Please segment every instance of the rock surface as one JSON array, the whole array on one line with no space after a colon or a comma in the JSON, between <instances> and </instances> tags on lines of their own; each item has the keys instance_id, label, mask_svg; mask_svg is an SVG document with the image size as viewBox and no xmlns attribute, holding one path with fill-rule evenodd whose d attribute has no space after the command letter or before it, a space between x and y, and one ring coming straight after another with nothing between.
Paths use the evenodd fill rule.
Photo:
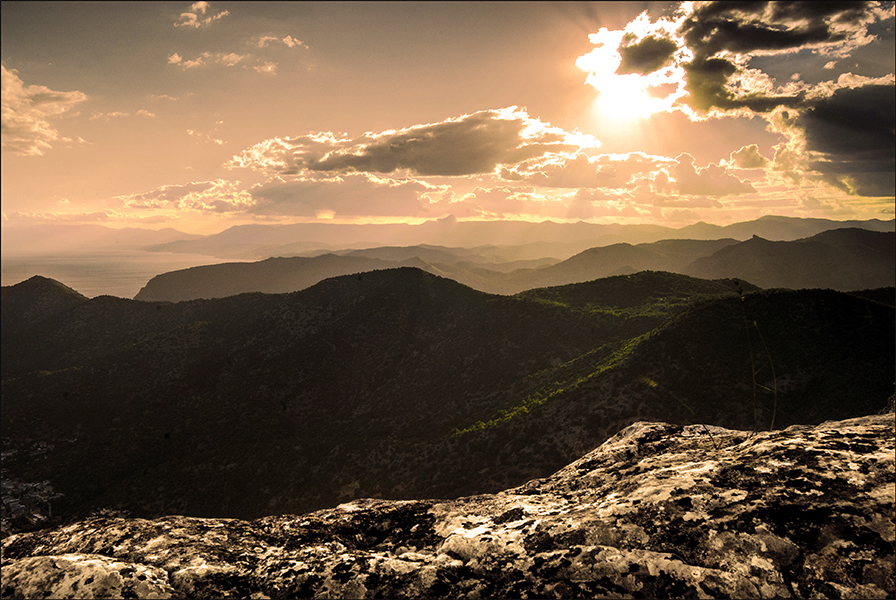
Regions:
<instances>
[{"instance_id":1,"label":"rock surface","mask_svg":"<svg viewBox=\"0 0 896 600\"><path fill-rule=\"evenodd\" d=\"M390 501L361 500L305 515L281 515L250 521L173 516L154 520L97 517L59 529L10 536L2 542L2 597L138 597L157 598L202 597L284 598L289 597L724 597L887 598L896 595L894 580L894 417L893 413L754 434L712 427L637 422L553 476L499 493L451 500Z\"/></svg>"}]
</instances>

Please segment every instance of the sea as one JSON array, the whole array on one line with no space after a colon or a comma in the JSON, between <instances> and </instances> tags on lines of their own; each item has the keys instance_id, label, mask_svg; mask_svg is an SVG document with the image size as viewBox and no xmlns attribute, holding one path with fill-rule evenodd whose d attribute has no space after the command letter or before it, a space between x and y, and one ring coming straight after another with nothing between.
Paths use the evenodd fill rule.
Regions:
<instances>
[{"instance_id":1,"label":"sea","mask_svg":"<svg viewBox=\"0 0 896 600\"><path fill-rule=\"evenodd\" d=\"M219 258L205 255L136 251L99 252L65 255L3 255L0 261L0 277L2 286L10 286L38 275L56 280L90 298L102 295L108 295L132 299L150 279L158 274L197 266L230 262L245 262L239 259Z\"/></svg>"}]
</instances>

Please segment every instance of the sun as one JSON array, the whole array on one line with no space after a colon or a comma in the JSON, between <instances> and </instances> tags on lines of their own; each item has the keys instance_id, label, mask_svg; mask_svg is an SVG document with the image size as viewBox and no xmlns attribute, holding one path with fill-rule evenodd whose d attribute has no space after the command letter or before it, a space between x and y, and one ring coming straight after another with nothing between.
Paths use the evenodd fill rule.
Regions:
<instances>
[{"instance_id":1,"label":"sun","mask_svg":"<svg viewBox=\"0 0 896 600\"><path fill-rule=\"evenodd\" d=\"M656 112L661 112L664 108L657 103L658 98L651 98L641 82L636 80L644 78L636 75L630 76L616 76L610 85L605 85L600 89L596 104L599 111L609 117L623 120L646 119Z\"/></svg>"},{"instance_id":2,"label":"sun","mask_svg":"<svg viewBox=\"0 0 896 600\"><path fill-rule=\"evenodd\" d=\"M673 111L678 98L686 94L684 87L684 70L679 66L674 64L647 74L617 74L622 59L618 50L626 31L611 31L604 28L589 37L596 46L593 50L577 59L576 66L587 73L585 83L595 88L599 94L596 103L598 110L606 117L618 120L645 119L656 113Z\"/></svg>"}]
</instances>

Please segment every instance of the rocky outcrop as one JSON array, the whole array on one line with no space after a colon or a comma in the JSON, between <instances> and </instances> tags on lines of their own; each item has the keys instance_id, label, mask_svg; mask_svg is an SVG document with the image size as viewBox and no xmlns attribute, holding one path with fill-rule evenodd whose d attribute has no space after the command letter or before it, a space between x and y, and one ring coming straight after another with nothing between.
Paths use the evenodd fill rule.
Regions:
<instances>
[{"instance_id":1,"label":"rocky outcrop","mask_svg":"<svg viewBox=\"0 0 896 600\"><path fill-rule=\"evenodd\" d=\"M283 515L248 521L171 516L155 520L95 518L55 530L13 535L3 540L2 597L241 597L250 598L321 597L726 597L885 598L894 596L894 418L893 413L754 434L712 427L637 422L553 476L499 493L451 500L392 501L362 500L299 516Z\"/></svg>"}]
</instances>

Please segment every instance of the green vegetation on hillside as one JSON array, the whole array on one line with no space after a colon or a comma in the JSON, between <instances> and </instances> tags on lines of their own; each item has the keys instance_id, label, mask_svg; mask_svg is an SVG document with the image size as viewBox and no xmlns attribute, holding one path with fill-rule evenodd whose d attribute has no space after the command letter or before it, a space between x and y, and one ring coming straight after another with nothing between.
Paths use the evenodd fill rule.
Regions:
<instances>
[{"instance_id":1,"label":"green vegetation on hillside","mask_svg":"<svg viewBox=\"0 0 896 600\"><path fill-rule=\"evenodd\" d=\"M246 294L219 299L169 303L72 296L67 288L29 281L3 290L3 319L20 325L3 331L2 394L3 466L17 482L47 482L65 497L54 501L54 516L73 519L98 509L123 510L142 517L169 514L251 518L281 512L300 513L362 496L400 498L453 496L498 490L548 475L636 420L693 422L681 399L706 423L750 429L756 420L779 427L875 412L891 393L894 379L894 308L877 299L895 296L893 289L850 294L823 290L748 290L740 301L735 281L710 281L662 272L647 272L525 292L512 297L487 294L411 267L332 278L291 294ZM768 353L774 362L778 408L760 393L755 412L745 313L760 326L765 346L754 344L754 363ZM37 456L28 451L39 441L53 447ZM756 383L771 387L764 370Z\"/></svg>"}]
</instances>

